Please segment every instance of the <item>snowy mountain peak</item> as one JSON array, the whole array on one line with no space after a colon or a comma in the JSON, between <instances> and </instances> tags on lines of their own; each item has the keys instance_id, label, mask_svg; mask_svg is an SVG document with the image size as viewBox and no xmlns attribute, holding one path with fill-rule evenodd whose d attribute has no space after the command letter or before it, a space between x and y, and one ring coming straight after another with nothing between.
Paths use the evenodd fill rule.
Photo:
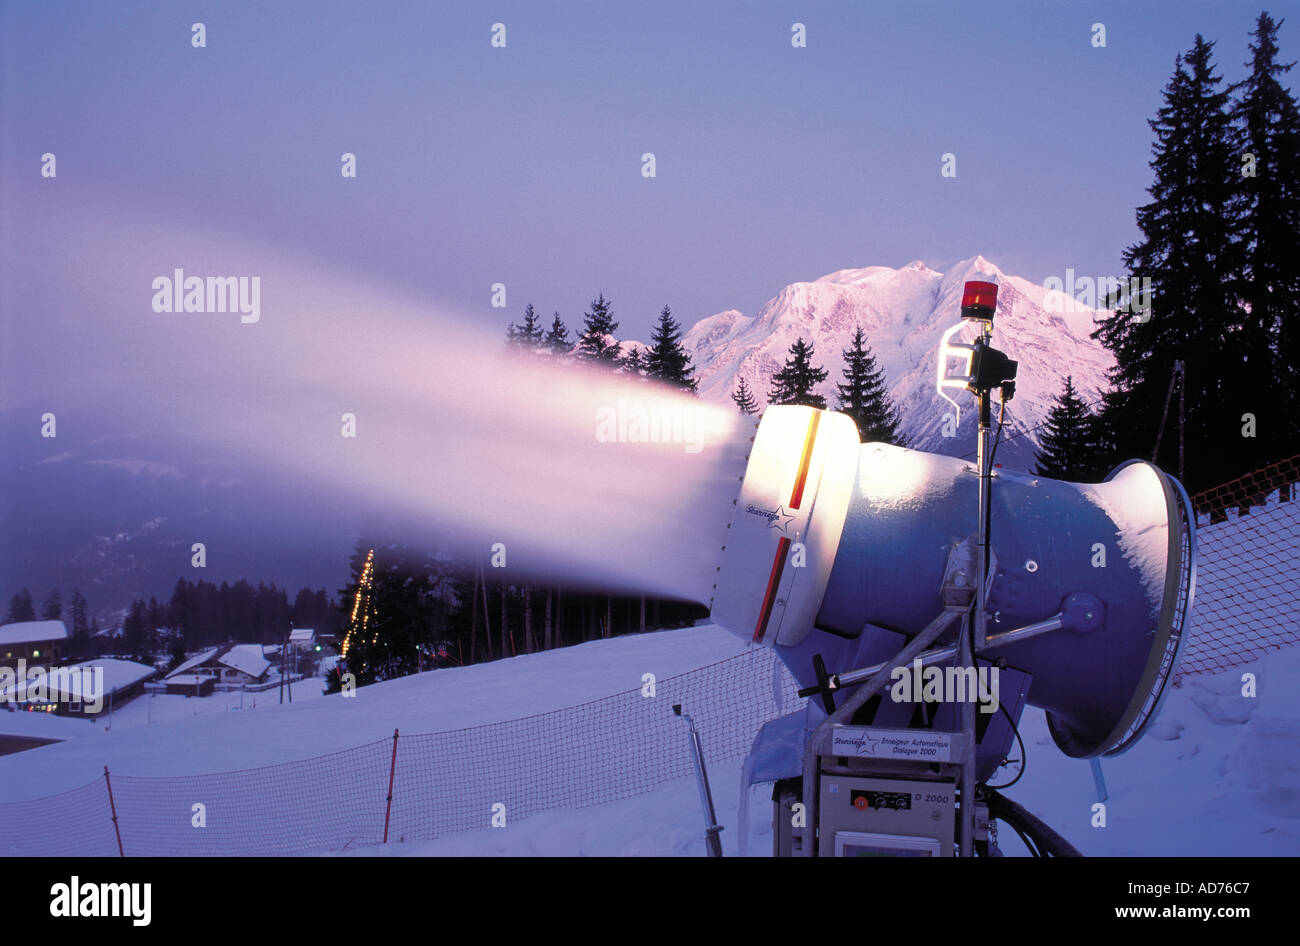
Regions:
<instances>
[{"instance_id":1,"label":"snowy mountain peak","mask_svg":"<svg viewBox=\"0 0 1300 946\"><path fill-rule=\"evenodd\" d=\"M995 281L997 277L1005 275L995 264L980 255L959 262L950 267L950 271L957 274L964 274L972 278L983 275L986 281Z\"/></svg>"},{"instance_id":2,"label":"snowy mountain peak","mask_svg":"<svg viewBox=\"0 0 1300 946\"><path fill-rule=\"evenodd\" d=\"M1082 308L1069 312L1048 311L1043 287L1005 272L980 254L957 262L943 274L917 260L899 268L880 266L841 269L808 282L797 282L784 287L751 318L731 309L698 321L685 333L683 343L695 362L702 398L725 403L742 376L762 402L766 401L773 375L783 365L791 344L800 336L814 344L815 361L830 372L818 390L832 407L837 406L835 384L841 380L842 354L856 328L861 325L880 367L884 369L907 436L917 448L961 457L973 451L973 399L966 395L957 435L944 437L945 417L952 408L933 390L940 334L958 321L963 283L973 279L995 282L1000 288L993 343L1020 362L1016 399L1010 404L999 462L1031 469L1039 428L1068 372L1089 401L1106 385L1106 371L1114 364L1109 353L1089 337L1099 313Z\"/></svg>"}]
</instances>

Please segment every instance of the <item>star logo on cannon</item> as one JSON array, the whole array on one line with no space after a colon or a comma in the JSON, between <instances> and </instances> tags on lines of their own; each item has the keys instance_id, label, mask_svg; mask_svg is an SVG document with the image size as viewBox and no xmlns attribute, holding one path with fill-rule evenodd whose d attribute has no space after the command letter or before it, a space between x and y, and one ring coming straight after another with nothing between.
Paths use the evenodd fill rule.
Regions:
<instances>
[{"instance_id":1,"label":"star logo on cannon","mask_svg":"<svg viewBox=\"0 0 1300 946\"><path fill-rule=\"evenodd\" d=\"M775 528L784 533L789 523L793 520L794 516L785 512L783 506L778 506L772 519L769 524L770 527Z\"/></svg>"}]
</instances>

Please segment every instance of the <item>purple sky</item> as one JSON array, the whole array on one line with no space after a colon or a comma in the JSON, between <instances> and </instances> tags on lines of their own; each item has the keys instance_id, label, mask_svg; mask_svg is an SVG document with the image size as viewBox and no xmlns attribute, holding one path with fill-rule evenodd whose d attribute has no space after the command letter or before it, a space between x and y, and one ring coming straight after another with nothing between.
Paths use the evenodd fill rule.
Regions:
<instances>
[{"instance_id":1,"label":"purple sky","mask_svg":"<svg viewBox=\"0 0 1300 946\"><path fill-rule=\"evenodd\" d=\"M572 327L597 290L612 298L626 335L642 337L665 302L687 323L732 306L751 314L783 285L845 267L924 261L937 268L977 252L1036 282L1065 271L1114 274L1150 176L1148 127L1174 62L1199 30L1218 42L1218 63L1229 79L1240 78L1256 5L1213 3L792 3L512 4L356 3L86 4L2 3L4 276L25 267L24 221L55 188L82 201L88 214L101 198L275 245L381 284L409 289L496 328L533 302L547 317L558 308ZM57 153L58 183L38 177L40 154ZM489 307L490 285L508 284L507 311ZM358 179L341 179L339 155L358 155ZM506 23L507 49L489 47L491 23ZM190 48L190 23L207 26L207 49ZM1282 31L1284 56L1296 57L1294 17ZM939 176L943 152L957 155L957 179ZM793 22L807 24L808 48L791 48ZM642 153L656 153L657 178L640 177ZM1107 48L1091 47L1092 23L1105 23ZM1277 18L1297 4L1269 3Z\"/></svg>"},{"instance_id":2,"label":"purple sky","mask_svg":"<svg viewBox=\"0 0 1300 946\"><path fill-rule=\"evenodd\" d=\"M563 424L567 406L505 400L487 371L437 397L438 361L468 348L493 349L527 302L576 326L597 291L613 300L623 337L645 337L664 303L686 324L733 306L751 315L783 286L843 268L924 261L938 270L977 253L1035 282L1066 273L1116 275L1149 179L1149 127L1177 54L1205 32L1228 79L1239 78L1257 8L1239 4L493 3L64 4L0 2L0 596L22 585L102 586L102 601L165 592L189 568L189 543L206 536L216 550L207 577L338 585L353 531L369 525L356 496L378 501L385 470L353 469L338 429L341 411L360 411L367 437L389 425L403 450L360 449L369 462L401 453L413 503L452 494L410 444L467 414L458 399L496 406L473 431L511 462L487 467L518 473L517 493L538 492L534 472L511 453L529 432L547 462L546 423ZM238 315L155 313L151 280L179 268L198 276L258 276L262 321L241 325ZM1297 55L1294 18L1282 28L1283 58ZM507 309L490 307L492 284L507 284ZM44 413L58 415L58 439L40 436ZM357 179L340 176L342 153L357 155ZM806 24L808 48L790 46L792 23ZM957 179L939 175L944 152L957 155ZM506 23L506 49L491 48L492 23ZM193 22L206 24L206 49L191 48ZM657 177L642 178L642 153L655 153ZM1094 22L1106 25L1106 49L1090 45ZM45 152L57 156L57 178L40 175ZM367 402L365 382L384 390Z\"/></svg>"}]
</instances>

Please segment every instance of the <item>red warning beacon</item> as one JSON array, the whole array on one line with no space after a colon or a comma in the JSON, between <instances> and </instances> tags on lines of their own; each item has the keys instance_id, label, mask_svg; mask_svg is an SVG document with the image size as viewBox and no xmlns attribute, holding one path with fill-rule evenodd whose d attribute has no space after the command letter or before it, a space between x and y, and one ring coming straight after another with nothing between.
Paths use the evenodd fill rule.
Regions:
<instances>
[{"instance_id":1,"label":"red warning beacon","mask_svg":"<svg viewBox=\"0 0 1300 946\"><path fill-rule=\"evenodd\" d=\"M969 281L965 282L961 308L961 318L989 322L993 321L996 305L998 286L993 283L981 281Z\"/></svg>"}]
</instances>

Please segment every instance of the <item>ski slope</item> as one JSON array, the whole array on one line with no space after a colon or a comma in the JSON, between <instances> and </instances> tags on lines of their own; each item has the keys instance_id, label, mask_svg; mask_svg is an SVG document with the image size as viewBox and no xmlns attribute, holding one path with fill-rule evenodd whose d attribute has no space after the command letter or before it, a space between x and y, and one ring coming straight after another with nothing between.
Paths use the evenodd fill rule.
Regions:
<instances>
[{"instance_id":1,"label":"ski slope","mask_svg":"<svg viewBox=\"0 0 1300 946\"><path fill-rule=\"evenodd\" d=\"M1064 757L1051 742L1042 710L1027 708L1020 726L1030 760L1024 779L1005 793L1038 814L1088 856L1300 856L1300 707L1293 696L1300 684L1300 650L1293 649L1219 675L1193 678L1172 693L1153 732L1126 755L1102 762L1108 794L1105 827L1092 827L1097 799L1089 763ZM651 793L579 811L552 810L518 822L439 840L364 848L347 854L398 856L705 856L703 821L694 779L678 779ZM726 856L738 854L738 816L741 759L709 770ZM754 786L750 804L750 856L769 856L772 848L770 786ZM1252 701L1239 696L1242 672L1257 674L1260 695ZM999 841L1007 856L1026 854L1012 831L1004 830ZM720 634L717 628L700 628L690 633Z\"/></svg>"},{"instance_id":2,"label":"ski slope","mask_svg":"<svg viewBox=\"0 0 1300 946\"><path fill-rule=\"evenodd\" d=\"M0 800L30 799L88 783L107 765L122 775L178 775L226 771L301 759L390 736L394 727L413 733L469 726L544 712L639 687L645 672L661 678L736 655L746 645L719 627L702 626L601 641L472 667L434 671L361 689L356 698L324 697L299 683L292 705L278 705L275 691L259 694L257 708L226 695L213 701L175 697L142 698L115 714L111 731L83 723L80 737L59 726L60 743L0 758ZM1122 757L1103 762L1109 790L1105 827L1092 827L1096 795L1088 763L1063 757L1051 743L1041 711L1027 709L1021 727L1030 758L1027 774L1008 794L1052 824L1087 855L1243 855L1294 856L1300 853L1300 715L1293 695L1300 684L1300 649L1289 649L1223 674L1193 677L1172 693L1153 733ZM520 820L446 838L348 850L348 855L703 855L702 820L694 780L685 777L640 795L590 807L550 810ZM714 764L710 773L726 854L736 854L740 758ZM770 814L765 787L754 787L750 854L770 853ZM1241 697L1241 674L1257 674L1258 697ZM46 717L23 721L29 735L38 721L67 722ZM1016 854L1014 836L1005 832L1004 847Z\"/></svg>"}]
</instances>

